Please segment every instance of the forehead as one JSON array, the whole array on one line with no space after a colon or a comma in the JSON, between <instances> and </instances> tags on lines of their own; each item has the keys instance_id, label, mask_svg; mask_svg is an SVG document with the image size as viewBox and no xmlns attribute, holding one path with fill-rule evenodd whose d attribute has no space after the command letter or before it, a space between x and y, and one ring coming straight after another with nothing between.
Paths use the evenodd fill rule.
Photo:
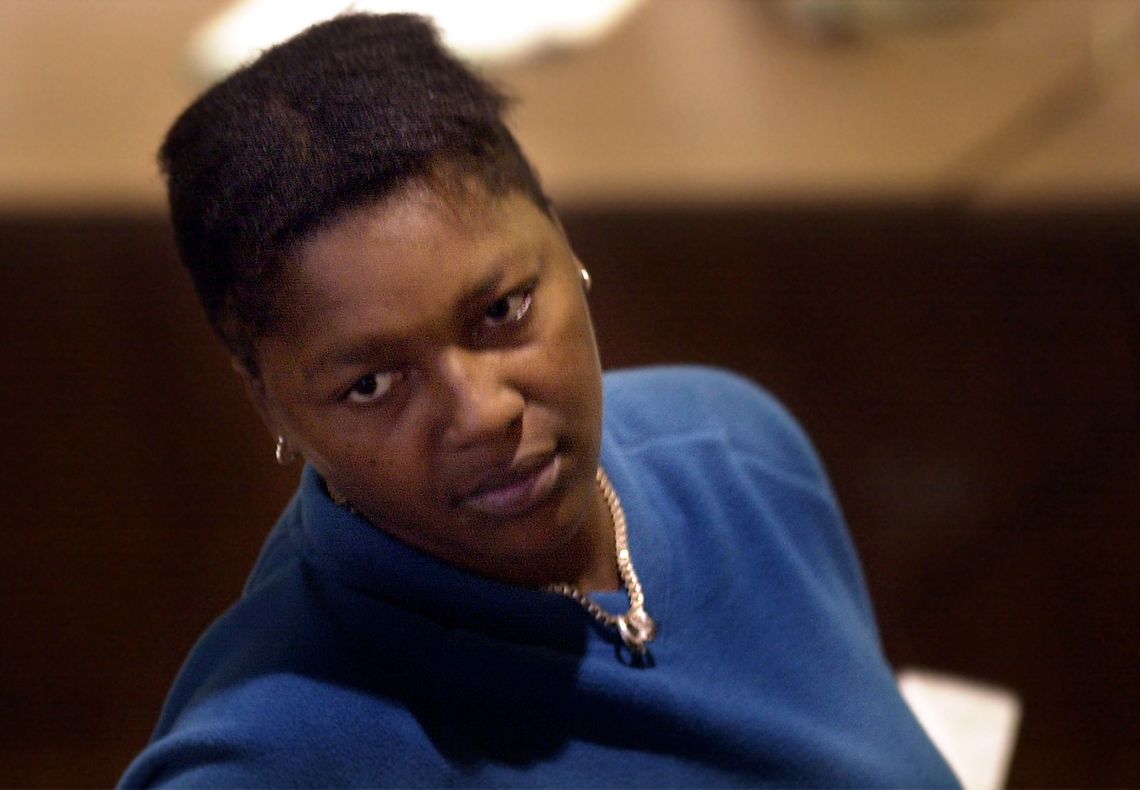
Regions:
<instances>
[{"instance_id":1,"label":"forehead","mask_svg":"<svg viewBox=\"0 0 1140 790\"><path fill-rule=\"evenodd\" d=\"M300 243L289 269L280 300L285 329L306 334L352 335L367 332L396 335L416 331L419 324L452 312L464 296L543 254L543 250L562 239L549 217L521 192L511 192L501 197L490 195L481 187L444 188L417 181L384 200L350 210Z\"/></svg>"},{"instance_id":2,"label":"forehead","mask_svg":"<svg viewBox=\"0 0 1140 790\"><path fill-rule=\"evenodd\" d=\"M334 264L366 258L378 264L377 257L388 258L392 267L411 254L472 245L497 230L500 225L510 226L514 205L513 195L497 197L476 186L452 187L419 181L414 181L383 199L349 208L304 239L297 247L295 279L312 278Z\"/></svg>"}]
</instances>

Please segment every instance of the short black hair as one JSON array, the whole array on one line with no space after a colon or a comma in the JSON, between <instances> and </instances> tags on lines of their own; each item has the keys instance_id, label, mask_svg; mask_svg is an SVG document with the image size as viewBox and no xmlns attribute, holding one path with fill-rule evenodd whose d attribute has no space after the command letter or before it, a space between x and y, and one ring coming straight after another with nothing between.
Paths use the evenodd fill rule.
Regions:
<instances>
[{"instance_id":1,"label":"short black hair","mask_svg":"<svg viewBox=\"0 0 1140 790\"><path fill-rule=\"evenodd\" d=\"M212 326L235 357L256 376L255 340L276 321L276 300L286 259L302 239L350 208L381 199L417 178L427 177L441 166L460 177L473 176L494 196L518 189L549 213L549 203L532 168L502 118L508 103L504 95L446 50L429 20L410 14L377 15L353 13L324 22L271 49L201 95L172 125L158 155L166 180L176 243Z\"/></svg>"}]
</instances>

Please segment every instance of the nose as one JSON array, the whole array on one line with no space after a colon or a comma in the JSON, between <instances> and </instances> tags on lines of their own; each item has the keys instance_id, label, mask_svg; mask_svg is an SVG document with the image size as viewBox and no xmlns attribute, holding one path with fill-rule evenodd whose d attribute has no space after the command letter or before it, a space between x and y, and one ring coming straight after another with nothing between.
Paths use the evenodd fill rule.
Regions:
<instances>
[{"instance_id":1,"label":"nose","mask_svg":"<svg viewBox=\"0 0 1140 790\"><path fill-rule=\"evenodd\" d=\"M444 438L450 446L460 448L509 438L520 429L525 401L520 391L507 380L503 373L503 361L500 353L492 350L471 350L460 348L451 348L444 353L440 362L439 378L446 397L446 406L444 410Z\"/></svg>"}]
</instances>

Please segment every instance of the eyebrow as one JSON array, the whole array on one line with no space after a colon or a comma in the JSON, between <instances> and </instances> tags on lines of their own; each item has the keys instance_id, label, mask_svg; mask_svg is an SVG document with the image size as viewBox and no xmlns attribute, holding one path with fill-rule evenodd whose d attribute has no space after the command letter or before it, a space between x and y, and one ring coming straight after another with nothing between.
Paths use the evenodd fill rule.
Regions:
<instances>
[{"instance_id":1,"label":"eyebrow","mask_svg":"<svg viewBox=\"0 0 1140 790\"><path fill-rule=\"evenodd\" d=\"M360 364L373 359L390 355L392 348L401 344L399 339L385 337L381 334L354 339L334 348L312 364L302 369L302 380L311 385L325 371L334 366ZM507 277L508 268L514 263L525 258L529 248L521 246L498 257L493 263L489 272L482 276L464 292L456 302L457 306L471 305L486 300L498 289Z\"/></svg>"}]
</instances>

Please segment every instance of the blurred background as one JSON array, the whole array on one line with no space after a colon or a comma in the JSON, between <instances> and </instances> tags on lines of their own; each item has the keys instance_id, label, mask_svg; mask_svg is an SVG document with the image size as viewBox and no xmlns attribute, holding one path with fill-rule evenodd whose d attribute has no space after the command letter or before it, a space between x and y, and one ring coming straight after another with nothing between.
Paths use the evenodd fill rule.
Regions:
<instances>
[{"instance_id":1,"label":"blurred background","mask_svg":"<svg viewBox=\"0 0 1140 790\"><path fill-rule=\"evenodd\" d=\"M1024 717L1008 780L1015 786L1140 786L1140 6L1136 0L646 0L602 36L489 63L486 70L520 99L513 124L552 194L579 255L594 275L593 307L606 366L693 361L732 367L767 385L801 418L826 461L866 567L888 657L897 665L935 668L1008 686L1021 696ZM219 0L0 0L0 499L0 786L109 785L146 741L173 676L196 636L236 595L299 470L275 466L272 445L203 319L173 249L153 154L167 125L204 84L187 54L191 35L227 6Z\"/></svg>"}]
</instances>

